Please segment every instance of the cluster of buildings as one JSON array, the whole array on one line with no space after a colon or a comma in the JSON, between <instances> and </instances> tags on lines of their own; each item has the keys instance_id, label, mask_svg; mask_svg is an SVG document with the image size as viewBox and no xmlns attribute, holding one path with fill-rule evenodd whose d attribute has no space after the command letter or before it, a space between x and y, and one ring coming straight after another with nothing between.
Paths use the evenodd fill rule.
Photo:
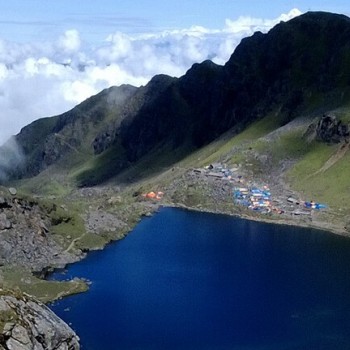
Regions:
<instances>
[{"instance_id":1,"label":"cluster of buildings","mask_svg":"<svg viewBox=\"0 0 350 350\"><path fill-rule=\"evenodd\" d=\"M200 172L208 177L212 177L224 180L229 180L235 187L233 187L233 199L236 204L241 205L253 210L258 211L261 213L268 213L272 212L280 214L287 212L296 215L310 215L313 209L322 209L327 207L326 205L314 202L315 201L306 202L308 201L298 201L290 197L287 200L291 205L284 204L281 200L277 200L272 198L270 190L268 186L259 187L255 185L251 184L243 180L242 176L237 175L238 168L227 168L225 164L218 163L214 163L202 169L195 169L196 172Z\"/></svg>"},{"instance_id":2,"label":"cluster of buildings","mask_svg":"<svg viewBox=\"0 0 350 350\"><path fill-rule=\"evenodd\" d=\"M273 209L270 190L266 185L262 188L255 187L247 188L244 187L240 188L235 187L233 190L233 195L235 203L238 204L243 205L253 210L269 213Z\"/></svg>"}]
</instances>

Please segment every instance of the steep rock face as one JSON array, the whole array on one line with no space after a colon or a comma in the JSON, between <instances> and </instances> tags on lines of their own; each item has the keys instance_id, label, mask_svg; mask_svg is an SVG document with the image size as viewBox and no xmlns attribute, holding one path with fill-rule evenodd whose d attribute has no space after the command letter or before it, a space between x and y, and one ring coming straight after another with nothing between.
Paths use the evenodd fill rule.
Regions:
<instances>
[{"instance_id":1,"label":"steep rock face","mask_svg":"<svg viewBox=\"0 0 350 350\"><path fill-rule=\"evenodd\" d=\"M79 339L72 329L43 304L36 301L27 295L16 296L12 293L0 292L0 349L11 350L80 350Z\"/></svg>"},{"instance_id":2,"label":"steep rock face","mask_svg":"<svg viewBox=\"0 0 350 350\"><path fill-rule=\"evenodd\" d=\"M223 72L222 67L217 65L210 61L206 61L201 64L196 64L182 77L163 85L163 90L154 94L154 98L145 103L133 117L124 120L121 125L121 139L129 160L133 161L138 159L149 152L154 146L168 144L172 149L186 145L191 148L200 146L212 140L219 135L227 127L224 125L218 129L216 120L216 128L210 128L210 124L215 120L222 96L223 81L221 76ZM159 77L164 81L166 77Z\"/></svg>"},{"instance_id":3,"label":"steep rock face","mask_svg":"<svg viewBox=\"0 0 350 350\"><path fill-rule=\"evenodd\" d=\"M225 68L240 82L239 86L254 90L253 96L270 94L278 96L293 89L304 89L313 87L321 91L331 90L338 85L349 85L350 71L347 63L350 56L350 19L346 16L320 12L310 12L286 22L282 22L270 30L268 34L256 33L251 37L243 39L227 63Z\"/></svg>"},{"instance_id":4,"label":"steep rock face","mask_svg":"<svg viewBox=\"0 0 350 350\"><path fill-rule=\"evenodd\" d=\"M185 75L167 89L155 100L155 104L148 106L146 114L142 108L131 124L123 125L122 141L130 160L138 159L154 147L165 142L178 146L180 139L180 144L186 142L196 147L206 144L231 128L240 130L253 121L263 116L276 105L282 106L283 118L281 125L294 118L296 110L303 105L305 98L311 94L326 94L333 90L348 87L350 83L350 19L344 16L320 12L311 12L287 22L279 24L266 34L258 32L252 36L241 41L224 68L209 61L194 65Z\"/></svg>"},{"instance_id":5,"label":"steep rock face","mask_svg":"<svg viewBox=\"0 0 350 350\"><path fill-rule=\"evenodd\" d=\"M17 143L23 153L24 163L9 174L13 178L18 178L36 175L44 169L62 159L68 154L72 153L84 155L94 152L95 137L99 134L103 134L107 126L112 125L112 134L123 118L122 109L127 100L135 93L137 89L129 85L123 85L119 87L112 87L103 91L97 95L91 97L74 108L70 111L58 116L40 119L23 128L19 134L15 137ZM98 153L99 148L105 149L110 145L108 144L97 147L94 153Z\"/></svg>"},{"instance_id":6,"label":"steep rock face","mask_svg":"<svg viewBox=\"0 0 350 350\"><path fill-rule=\"evenodd\" d=\"M328 143L350 143L350 128L349 124L345 123L338 119L335 115L329 114L325 114L309 125L303 137L310 142L316 140Z\"/></svg>"},{"instance_id":7,"label":"steep rock face","mask_svg":"<svg viewBox=\"0 0 350 350\"><path fill-rule=\"evenodd\" d=\"M330 143L338 143L342 141L349 142L350 131L349 130L349 125L343 123L339 120L333 115L323 115L320 119L316 127L316 134L318 139Z\"/></svg>"},{"instance_id":8,"label":"steep rock face","mask_svg":"<svg viewBox=\"0 0 350 350\"><path fill-rule=\"evenodd\" d=\"M223 107L220 111L218 118L224 114L229 121L226 125L234 125L240 122L246 123L256 119L263 115L275 105L281 105L281 110L290 120L296 116L295 112L304 102L306 98L313 94L326 94L335 89L340 89L350 86L350 68L348 64L350 57L350 19L345 16L322 12L310 12L286 22L279 23L266 34L258 32L251 36L242 40L225 66L225 84L226 92ZM283 124L289 120L280 120Z\"/></svg>"},{"instance_id":9,"label":"steep rock face","mask_svg":"<svg viewBox=\"0 0 350 350\"><path fill-rule=\"evenodd\" d=\"M60 267L68 263L78 260L78 257L70 253L64 251L62 247L57 244L48 230L50 226L50 222L45 214L35 202L18 198L15 196L7 196L0 189L0 233L1 237L0 244L0 265L19 265L35 271L40 271L47 266Z\"/></svg>"},{"instance_id":10,"label":"steep rock face","mask_svg":"<svg viewBox=\"0 0 350 350\"><path fill-rule=\"evenodd\" d=\"M133 99L129 100L125 107L125 117L121 123L120 128L120 141L124 147L127 147L128 157L131 161L139 158L143 155L150 149L149 145L156 144L164 139L165 135L175 131L173 127L178 122L176 112L179 110L173 105L177 105L174 99L170 98L171 92L178 79L163 75L156 75L145 87L141 87ZM172 119L172 123L166 123Z\"/></svg>"},{"instance_id":11,"label":"steep rock face","mask_svg":"<svg viewBox=\"0 0 350 350\"><path fill-rule=\"evenodd\" d=\"M209 61L193 65L184 76L178 79L160 75L155 77L145 86L138 88L127 86L108 89L89 99L70 111L60 116L40 120L24 128L16 138L23 149L26 159L25 166L13 173L12 177L32 176L70 154L77 154L82 158L93 155L122 152L123 160L115 156L114 161L121 163L106 172L106 176L111 176L153 150L165 145L173 149L182 148L189 151L207 144L231 128L238 132L252 122L264 116L276 106L281 110L281 126L295 117L296 113L310 96L325 96L331 93L335 94L350 86L350 19L345 16L321 12L310 12L284 23L278 24L266 34L258 32L240 43L225 66L219 66Z\"/></svg>"}]
</instances>

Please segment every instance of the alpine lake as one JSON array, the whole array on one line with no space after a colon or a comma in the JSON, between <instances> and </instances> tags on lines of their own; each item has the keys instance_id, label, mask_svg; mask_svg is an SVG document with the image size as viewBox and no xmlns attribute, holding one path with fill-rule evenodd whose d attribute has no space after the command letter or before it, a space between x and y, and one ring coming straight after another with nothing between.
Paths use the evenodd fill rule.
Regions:
<instances>
[{"instance_id":1,"label":"alpine lake","mask_svg":"<svg viewBox=\"0 0 350 350\"><path fill-rule=\"evenodd\" d=\"M80 337L83 350L182 349L228 349L233 350L350 349L350 239L321 231L296 227L268 224L231 217L172 208L163 208L152 217L143 219L133 231L123 240L110 244L102 251L93 251L81 262L68 266L64 272L56 272L50 278L63 280L79 277L92 281L88 292L68 297L54 303L49 307L70 325Z\"/></svg>"}]
</instances>

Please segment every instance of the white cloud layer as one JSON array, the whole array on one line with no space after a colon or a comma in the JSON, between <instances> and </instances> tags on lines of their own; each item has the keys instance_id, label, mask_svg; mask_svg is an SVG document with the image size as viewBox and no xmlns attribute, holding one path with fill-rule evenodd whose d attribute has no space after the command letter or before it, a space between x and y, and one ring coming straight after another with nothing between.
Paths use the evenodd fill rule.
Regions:
<instances>
[{"instance_id":1,"label":"white cloud layer","mask_svg":"<svg viewBox=\"0 0 350 350\"><path fill-rule=\"evenodd\" d=\"M68 110L88 97L112 85L131 84L137 86L146 84L152 76L162 73L174 76L181 76L196 62L210 59L219 64L224 64L228 59L242 38L252 34L258 30L265 32L282 20L286 21L301 14L300 10L295 9L274 19L262 19L247 17L240 17L236 20L227 19L222 29L208 29L197 25L187 29L162 32L157 34L128 35L118 32L110 34L103 43L96 47L91 47L81 38L81 34L73 29L67 31L53 42L18 44L0 40L0 145L11 136L18 133L22 127L36 119L59 114Z\"/></svg>"}]
</instances>

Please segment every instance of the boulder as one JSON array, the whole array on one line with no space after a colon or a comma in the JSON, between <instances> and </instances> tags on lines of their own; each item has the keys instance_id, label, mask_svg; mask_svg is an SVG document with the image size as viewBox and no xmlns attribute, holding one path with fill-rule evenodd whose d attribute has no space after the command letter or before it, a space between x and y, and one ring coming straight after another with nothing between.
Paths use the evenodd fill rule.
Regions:
<instances>
[{"instance_id":1,"label":"boulder","mask_svg":"<svg viewBox=\"0 0 350 350\"><path fill-rule=\"evenodd\" d=\"M107 200L107 203L112 205L121 203L122 201L122 200L121 196L117 195L119 196L113 196Z\"/></svg>"},{"instance_id":2,"label":"boulder","mask_svg":"<svg viewBox=\"0 0 350 350\"><path fill-rule=\"evenodd\" d=\"M330 143L338 143L344 141L349 143L349 138L350 134L349 125L345 124L338 120L336 116L328 114L324 114L319 120L316 129L316 136L319 140Z\"/></svg>"},{"instance_id":3,"label":"boulder","mask_svg":"<svg viewBox=\"0 0 350 350\"><path fill-rule=\"evenodd\" d=\"M0 213L0 232L1 230L10 229L12 226L12 224L10 220L9 221L5 213Z\"/></svg>"},{"instance_id":4,"label":"boulder","mask_svg":"<svg viewBox=\"0 0 350 350\"><path fill-rule=\"evenodd\" d=\"M57 316L45 305L26 295L15 295L10 292L6 293L2 292L0 296L0 310L1 314L0 321L0 349L19 350L42 350L65 349L76 350L80 349L79 338L69 326Z\"/></svg>"},{"instance_id":5,"label":"boulder","mask_svg":"<svg viewBox=\"0 0 350 350\"><path fill-rule=\"evenodd\" d=\"M16 188L12 187L11 187L8 189L11 195L16 195L17 193L17 192Z\"/></svg>"}]
</instances>

